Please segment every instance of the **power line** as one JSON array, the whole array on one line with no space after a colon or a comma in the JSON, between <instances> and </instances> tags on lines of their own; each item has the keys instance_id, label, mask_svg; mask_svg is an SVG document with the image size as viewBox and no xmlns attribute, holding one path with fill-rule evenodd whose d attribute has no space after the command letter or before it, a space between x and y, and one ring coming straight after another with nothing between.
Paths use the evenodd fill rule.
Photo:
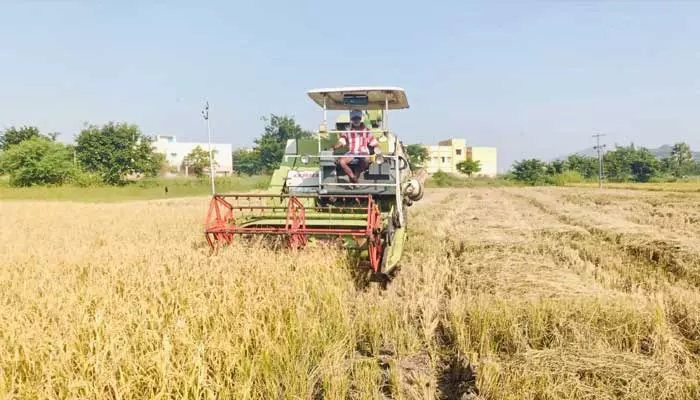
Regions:
<instances>
[{"instance_id":1,"label":"power line","mask_svg":"<svg viewBox=\"0 0 700 400\"><path fill-rule=\"evenodd\" d=\"M604 134L596 134L591 137L595 137L597 142L596 146L594 146L594 148L597 152L598 158L598 189L602 188L602 161L601 150L607 146L604 143L601 147L600 141L600 137L605 136L607 136Z\"/></svg>"}]
</instances>

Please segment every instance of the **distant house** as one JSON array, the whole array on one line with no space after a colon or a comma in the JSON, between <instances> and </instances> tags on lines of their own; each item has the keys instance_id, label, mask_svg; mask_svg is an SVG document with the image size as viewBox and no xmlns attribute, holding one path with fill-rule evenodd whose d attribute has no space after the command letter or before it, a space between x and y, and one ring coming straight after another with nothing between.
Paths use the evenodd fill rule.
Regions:
<instances>
[{"instance_id":1,"label":"distant house","mask_svg":"<svg viewBox=\"0 0 700 400\"><path fill-rule=\"evenodd\" d=\"M426 171L431 174L438 171L442 171L448 173L458 173L457 164L468 159L476 160L480 161L481 171L474 176L490 176L492 177L497 175L497 149L494 147L467 147L465 139L452 138L438 142L438 145L433 145L425 146L428 150L429 156L425 163Z\"/></svg>"},{"instance_id":2,"label":"distant house","mask_svg":"<svg viewBox=\"0 0 700 400\"><path fill-rule=\"evenodd\" d=\"M154 144L156 151L165 155L168 163L172 166L184 171L183 159L196 147L199 146L207 152L209 148L208 143L188 142L177 142L176 137L171 135L157 135ZM216 175L230 175L232 172L232 144L219 144L212 143L211 145L214 152L214 169ZM206 170L208 174L208 168Z\"/></svg>"}]
</instances>

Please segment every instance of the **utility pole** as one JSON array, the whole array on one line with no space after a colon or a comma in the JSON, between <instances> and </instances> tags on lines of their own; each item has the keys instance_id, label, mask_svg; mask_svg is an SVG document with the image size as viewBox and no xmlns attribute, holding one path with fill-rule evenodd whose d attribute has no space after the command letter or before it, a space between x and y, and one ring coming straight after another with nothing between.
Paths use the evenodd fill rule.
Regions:
<instances>
[{"instance_id":1,"label":"utility pole","mask_svg":"<svg viewBox=\"0 0 700 400\"><path fill-rule=\"evenodd\" d=\"M202 111L203 118L205 119L207 124L208 140L209 151L210 163L210 169L211 185L212 195L216 194L215 193L215 188L214 171L213 164L214 166L213 155L211 145L211 131L209 117L209 104L207 100L205 107Z\"/></svg>"},{"instance_id":2,"label":"utility pole","mask_svg":"<svg viewBox=\"0 0 700 400\"><path fill-rule=\"evenodd\" d=\"M607 136L604 134L594 134L596 135L592 135L592 137L596 137L597 143L595 147L594 145L594 149L597 150L598 160L598 189L602 188L602 161L601 150L607 145L603 144L601 147L600 142L600 137L603 136Z\"/></svg>"}]
</instances>

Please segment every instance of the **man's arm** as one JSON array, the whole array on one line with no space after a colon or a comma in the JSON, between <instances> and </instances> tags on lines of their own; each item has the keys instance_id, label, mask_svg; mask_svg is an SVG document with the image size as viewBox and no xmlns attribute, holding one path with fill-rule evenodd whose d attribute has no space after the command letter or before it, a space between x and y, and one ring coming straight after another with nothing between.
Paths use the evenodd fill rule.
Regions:
<instances>
[{"instance_id":1,"label":"man's arm","mask_svg":"<svg viewBox=\"0 0 700 400\"><path fill-rule=\"evenodd\" d=\"M345 146L347 144L347 140L344 134L339 137L339 139L336 144L331 147L332 150L336 150L341 147Z\"/></svg>"},{"instance_id":2,"label":"man's arm","mask_svg":"<svg viewBox=\"0 0 700 400\"><path fill-rule=\"evenodd\" d=\"M379 146L379 143L375 136L374 136L372 132L368 132L369 139L368 142L368 146L372 147L376 147Z\"/></svg>"}]
</instances>

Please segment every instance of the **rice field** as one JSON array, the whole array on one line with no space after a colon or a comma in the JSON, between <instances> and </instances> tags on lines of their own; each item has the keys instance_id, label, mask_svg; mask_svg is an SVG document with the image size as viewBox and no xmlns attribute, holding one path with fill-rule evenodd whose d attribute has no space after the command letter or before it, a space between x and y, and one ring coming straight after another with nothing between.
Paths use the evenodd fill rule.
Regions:
<instances>
[{"instance_id":1,"label":"rice field","mask_svg":"<svg viewBox=\"0 0 700 400\"><path fill-rule=\"evenodd\" d=\"M432 190L409 210L410 235L400 272L386 290L358 284L341 253L323 248L279 253L260 247L235 244L210 258L201 230L208 198L202 197L99 204L39 201L2 201L0 205L0 399L51 398L131 399L136 398L340 399L700 399L700 194L616 189L558 188L485 188Z\"/></svg>"}]
</instances>

